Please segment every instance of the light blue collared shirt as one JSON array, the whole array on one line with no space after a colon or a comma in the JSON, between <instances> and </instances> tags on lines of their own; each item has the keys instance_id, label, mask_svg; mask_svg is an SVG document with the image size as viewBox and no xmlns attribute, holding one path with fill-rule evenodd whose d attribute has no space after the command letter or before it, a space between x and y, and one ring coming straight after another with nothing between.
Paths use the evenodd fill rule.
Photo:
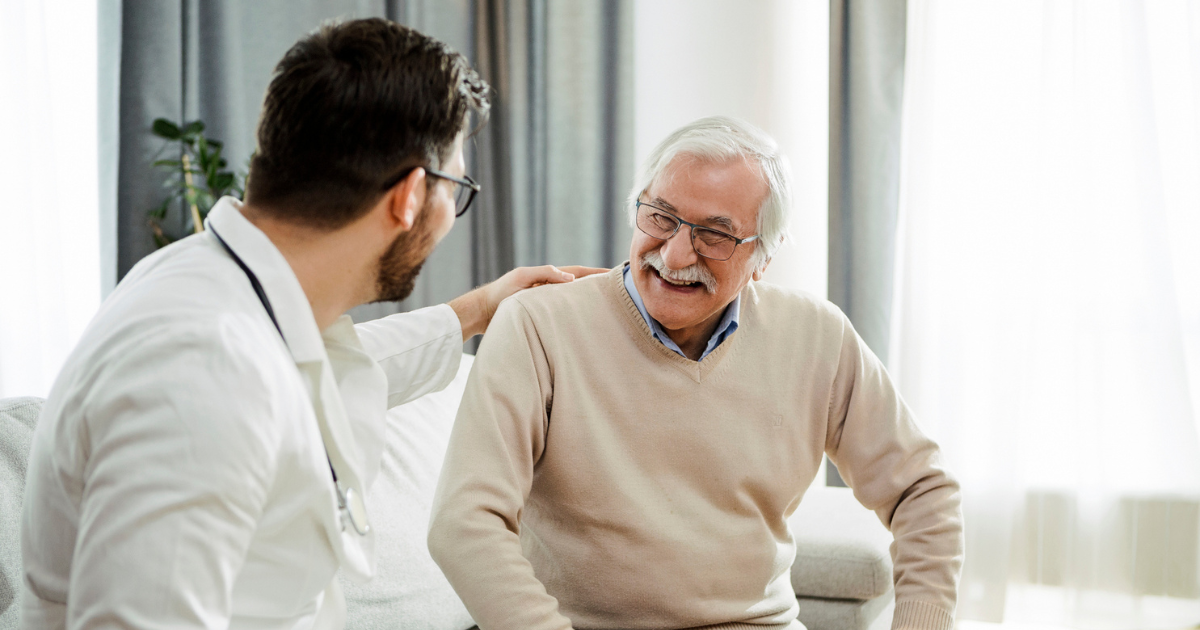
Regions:
<instances>
[{"instance_id":1,"label":"light blue collared shirt","mask_svg":"<svg viewBox=\"0 0 1200 630\"><path fill-rule=\"evenodd\" d=\"M629 266L626 265L623 276L625 288L656 339L671 350L686 358L684 353L662 328L659 323L650 316L636 288ZM717 347L739 327L738 319L740 312L740 292L726 309L700 358L701 361Z\"/></svg>"}]
</instances>

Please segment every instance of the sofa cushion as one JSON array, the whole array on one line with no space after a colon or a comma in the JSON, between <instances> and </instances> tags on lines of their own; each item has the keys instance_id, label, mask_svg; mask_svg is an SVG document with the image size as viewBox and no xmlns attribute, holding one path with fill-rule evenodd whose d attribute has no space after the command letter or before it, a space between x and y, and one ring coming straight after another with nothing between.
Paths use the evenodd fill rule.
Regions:
<instances>
[{"instance_id":1,"label":"sofa cushion","mask_svg":"<svg viewBox=\"0 0 1200 630\"><path fill-rule=\"evenodd\" d=\"M887 630L891 627L894 605L892 592L889 592L867 601L798 597L799 612L798 619L808 630Z\"/></svg>"},{"instance_id":2,"label":"sofa cushion","mask_svg":"<svg viewBox=\"0 0 1200 630\"><path fill-rule=\"evenodd\" d=\"M22 581L20 523L22 518L22 505L26 472L32 437L43 401L39 398L24 397L0 399L0 630L11 630L17 627L20 614L17 597Z\"/></svg>"},{"instance_id":3,"label":"sofa cushion","mask_svg":"<svg viewBox=\"0 0 1200 630\"><path fill-rule=\"evenodd\" d=\"M390 410L387 415L387 433L380 471L369 493L367 503L372 524L376 531L377 572L373 580L361 585L342 579L347 604L347 630L379 630L397 628L420 630L463 630L474 625L471 617L428 552L426 541L433 497L454 421L473 357L465 354L458 374L447 388Z\"/></svg>"},{"instance_id":4,"label":"sofa cushion","mask_svg":"<svg viewBox=\"0 0 1200 630\"><path fill-rule=\"evenodd\" d=\"M792 583L798 597L872 600L892 590L892 564L889 549L892 537L874 514L858 503L848 488L813 487L806 494L789 522L797 547L797 555L791 571Z\"/></svg>"}]
</instances>

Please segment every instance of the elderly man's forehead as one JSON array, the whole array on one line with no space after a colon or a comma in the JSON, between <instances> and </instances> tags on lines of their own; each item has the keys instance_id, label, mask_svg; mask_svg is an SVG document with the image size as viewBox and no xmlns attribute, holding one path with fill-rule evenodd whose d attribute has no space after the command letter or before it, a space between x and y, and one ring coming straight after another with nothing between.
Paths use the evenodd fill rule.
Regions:
<instances>
[{"instance_id":1,"label":"elderly man's forehead","mask_svg":"<svg viewBox=\"0 0 1200 630\"><path fill-rule=\"evenodd\" d=\"M713 214L703 217L692 217L693 222L721 227L729 231L735 230L736 226L734 222L730 217L723 214ZM674 205L669 199L659 195L655 195L650 200L651 204L661 208L675 213L680 214L681 210Z\"/></svg>"},{"instance_id":2,"label":"elderly man's forehead","mask_svg":"<svg viewBox=\"0 0 1200 630\"><path fill-rule=\"evenodd\" d=\"M755 217L749 220L754 221L760 208L769 193L769 187L761 174L761 166L754 158L746 156L736 156L727 158L713 159L691 154L681 153L673 158L669 163L650 184L647 191L652 197L651 202L658 201L655 205L659 205L669 210L681 210L676 206L677 200L661 196L675 185L686 186L694 173L702 169L735 165L744 166L749 179L746 183L752 189L746 192L752 197L751 203L755 211ZM732 218L734 208L722 208L722 212L707 218L694 218L701 222L713 222L732 227L735 222Z\"/></svg>"}]
</instances>

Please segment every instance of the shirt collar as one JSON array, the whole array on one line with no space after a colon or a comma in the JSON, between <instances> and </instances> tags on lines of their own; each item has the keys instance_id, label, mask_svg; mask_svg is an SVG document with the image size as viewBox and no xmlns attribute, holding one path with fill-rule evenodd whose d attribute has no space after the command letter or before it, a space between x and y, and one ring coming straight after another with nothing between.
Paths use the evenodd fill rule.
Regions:
<instances>
[{"instance_id":1,"label":"shirt collar","mask_svg":"<svg viewBox=\"0 0 1200 630\"><path fill-rule=\"evenodd\" d=\"M650 316L637 289L632 277L630 267L627 263L623 273L624 285L632 300L656 339L665 346L680 355L687 357L676 343L669 337L659 323ZM727 307L701 355L701 361L738 328L740 311L740 292Z\"/></svg>"},{"instance_id":2,"label":"shirt collar","mask_svg":"<svg viewBox=\"0 0 1200 630\"><path fill-rule=\"evenodd\" d=\"M272 307L285 341L296 363L325 361L327 356L323 340L306 295L288 262L266 235L242 215L242 202L230 197L224 197L217 202L206 219L206 225L217 233L255 275L262 286Z\"/></svg>"}]
</instances>

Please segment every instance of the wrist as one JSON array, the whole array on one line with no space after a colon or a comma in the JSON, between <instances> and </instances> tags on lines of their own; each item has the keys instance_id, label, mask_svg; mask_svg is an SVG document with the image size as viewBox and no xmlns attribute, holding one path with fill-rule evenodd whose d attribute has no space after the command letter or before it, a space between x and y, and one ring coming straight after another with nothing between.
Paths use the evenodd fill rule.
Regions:
<instances>
[{"instance_id":1,"label":"wrist","mask_svg":"<svg viewBox=\"0 0 1200 630\"><path fill-rule=\"evenodd\" d=\"M469 292L452 300L448 303L458 316L462 330L463 340L468 340L472 337L485 331L491 316L487 298L486 285Z\"/></svg>"}]
</instances>

